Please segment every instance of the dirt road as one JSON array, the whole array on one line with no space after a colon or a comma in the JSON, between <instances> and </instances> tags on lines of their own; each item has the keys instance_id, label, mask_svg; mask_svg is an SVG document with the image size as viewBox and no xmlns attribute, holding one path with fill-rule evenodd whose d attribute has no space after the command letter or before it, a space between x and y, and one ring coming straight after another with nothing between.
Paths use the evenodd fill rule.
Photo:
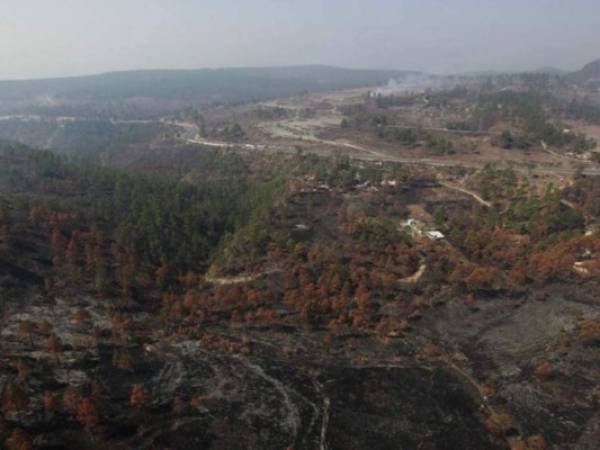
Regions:
<instances>
[{"instance_id":1,"label":"dirt road","mask_svg":"<svg viewBox=\"0 0 600 450\"><path fill-rule=\"evenodd\" d=\"M308 141L331 147L353 150L352 158L360 160L390 162L405 164L413 164L444 168L461 167L476 169L481 169L486 164L475 162L458 162L437 160L429 158L405 158L393 156L370 148L345 141L326 140L312 137ZM235 148L245 150L253 150L288 153L295 153L297 146L289 144L241 143L206 140L197 136L183 139L186 143L221 148ZM544 174L563 176L570 176L577 172L577 168L534 166L536 167L514 165L513 169L518 172ZM593 167L589 166L583 170L583 174L591 176L600 176L600 167ZM478 202L487 206L487 202L480 198ZM468 191L462 191L469 195L474 194Z\"/></svg>"},{"instance_id":2,"label":"dirt road","mask_svg":"<svg viewBox=\"0 0 600 450\"><path fill-rule=\"evenodd\" d=\"M475 192L449 182L441 181L440 180L440 184L445 187L468 195L470 196L482 205L487 207L491 207L492 205L491 203L483 199L480 195Z\"/></svg>"}]
</instances>

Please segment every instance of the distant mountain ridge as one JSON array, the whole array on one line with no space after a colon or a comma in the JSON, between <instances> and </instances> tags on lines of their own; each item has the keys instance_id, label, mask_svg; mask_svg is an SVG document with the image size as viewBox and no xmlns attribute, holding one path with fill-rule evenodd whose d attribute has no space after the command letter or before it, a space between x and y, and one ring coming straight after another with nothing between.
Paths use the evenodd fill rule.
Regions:
<instances>
[{"instance_id":1,"label":"distant mountain ridge","mask_svg":"<svg viewBox=\"0 0 600 450\"><path fill-rule=\"evenodd\" d=\"M586 84L592 82L600 82L600 59L598 59L585 65L581 70L574 72L569 75L570 80L576 83L582 84Z\"/></svg>"},{"instance_id":2,"label":"distant mountain ridge","mask_svg":"<svg viewBox=\"0 0 600 450\"><path fill-rule=\"evenodd\" d=\"M175 108L184 103L196 106L218 102L226 103L253 101L312 92L383 84L392 79L418 73L413 71L350 69L318 65L309 66L180 70L147 70L107 73L88 76L34 80L0 81L0 113L30 112L32 106L46 111L90 105L97 109L108 105L125 104L144 105L160 103L164 107Z\"/></svg>"}]
</instances>

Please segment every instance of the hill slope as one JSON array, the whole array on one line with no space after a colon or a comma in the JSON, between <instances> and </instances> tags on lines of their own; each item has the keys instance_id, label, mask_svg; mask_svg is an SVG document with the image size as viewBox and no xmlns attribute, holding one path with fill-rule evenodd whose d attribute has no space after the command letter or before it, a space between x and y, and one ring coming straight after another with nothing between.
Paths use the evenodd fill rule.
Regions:
<instances>
[{"instance_id":1,"label":"hill slope","mask_svg":"<svg viewBox=\"0 0 600 450\"><path fill-rule=\"evenodd\" d=\"M241 102L335 89L382 84L393 78L401 78L412 72L385 70L359 70L322 66L300 66L296 67L207 69L193 70L157 70L118 72L79 77L51 79L12 81L0 81L0 113L44 113L65 114L67 108L80 108L84 105L96 111L119 105L133 105L145 111L171 109L186 105L198 106L215 103Z\"/></svg>"},{"instance_id":2,"label":"hill slope","mask_svg":"<svg viewBox=\"0 0 600 450\"><path fill-rule=\"evenodd\" d=\"M581 70L571 73L569 77L573 82L581 84L585 84L591 82L600 80L600 59L599 59L585 65Z\"/></svg>"}]
</instances>

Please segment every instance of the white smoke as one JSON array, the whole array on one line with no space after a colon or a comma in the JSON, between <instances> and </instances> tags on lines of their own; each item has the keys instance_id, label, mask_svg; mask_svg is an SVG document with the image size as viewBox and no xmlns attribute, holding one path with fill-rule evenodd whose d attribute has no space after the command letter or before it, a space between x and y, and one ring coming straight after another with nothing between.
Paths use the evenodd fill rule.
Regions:
<instances>
[{"instance_id":1,"label":"white smoke","mask_svg":"<svg viewBox=\"0 0 600 450\"><path fill-rule=\"evenodd\" d=\"M449 81L439 77L423 74L411 74L399 79L390 79L385 86L378 88L371 92L371 96L387 96L410 93L420 93L427 90L444 89L449 83Z\"/></svg>"}]
</instances>

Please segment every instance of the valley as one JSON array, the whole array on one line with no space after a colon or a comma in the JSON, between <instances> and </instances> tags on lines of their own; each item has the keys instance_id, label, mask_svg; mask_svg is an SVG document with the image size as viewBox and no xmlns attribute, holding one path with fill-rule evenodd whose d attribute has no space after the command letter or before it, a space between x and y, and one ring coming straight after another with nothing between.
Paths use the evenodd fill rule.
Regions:
<instances>
[{"instance_id":1,"label":"valley","mask_svg":"<svg viewBox=\"0 0 600 450\"><path fill-rule=\"evenodd\" d=\"M77 79L66 104L54 90L52 108L4 104L0 127L0 444L8 449L319 449L433 449L594 450L600 440L600 298L600 160L597 145L600 109L588 85L545 74L443 77L336 71L321 83L308 82L315 73L303 68L302 83L288 80L263 98L249 98L228 85L228 100L204 100L212 88L177 82L188 87L168 100L158 101L166 85L149 89L156 74L128 74L124 90L141 96L97 100L86 80ZM37 97L64 82L35 83Z\"/></svg>"}]
</instances>

